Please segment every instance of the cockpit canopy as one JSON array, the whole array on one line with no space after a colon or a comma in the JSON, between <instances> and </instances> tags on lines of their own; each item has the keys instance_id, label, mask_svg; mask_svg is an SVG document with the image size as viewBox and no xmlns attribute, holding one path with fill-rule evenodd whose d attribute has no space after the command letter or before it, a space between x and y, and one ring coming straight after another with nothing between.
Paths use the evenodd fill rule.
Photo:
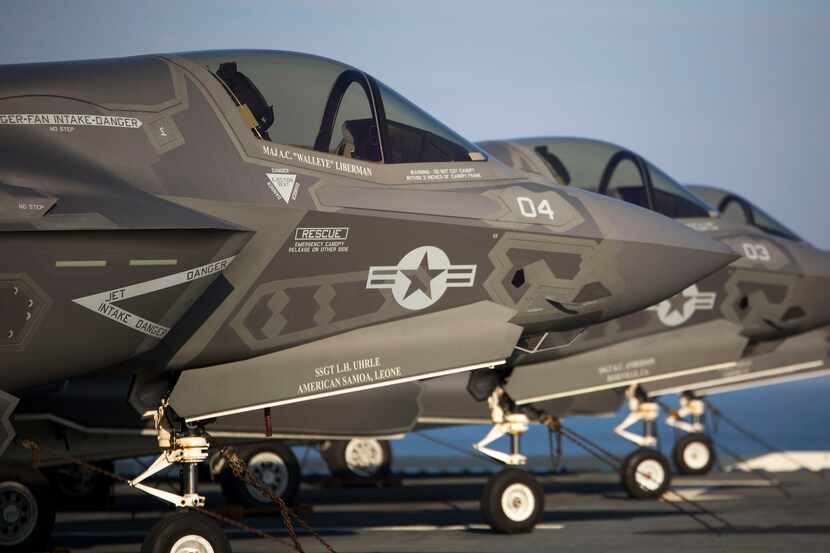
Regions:
<instances>
[{"instance_id":1,"label":"cockpit canopy","mask_svg":"<svg viewBox=\"0 0 830 553\"><path fill-rule=\"evenodd\" d=\"M635 153L610 143L589 139L565 137L520 139L518 143L530 149L560 183L608 195L656 211L673 218L687 218L708 217L715 212L712 208L658 168ZM498 142L485 142L481 145L493 155L509 165L515 166L515 160L503 158L510 155Z\"/></svg>"},{"instance_id":2,"label":"cockpit canopy","mask_svg":"<svg viewBox=\"0 0 830 553\"><path fill-rule=\"evenodd\" d=\"M800 237L762 210L742 197L723 189L709 186L695 185L687 185L689 190L709 203L716 207L722 219L754 226L767 233L793 241L803 241Z\"/></svg>"},{"instance_id":3,"label":"cockpit canopy","mask_svg":"<svg viewBox=\"0 0 830 553\"><path fill-rule=\"evenodd\" d=\"M207 68L224 86L236 103L255 135L262 140L338 155L353 159L391 164L401 163L486 161L486 156L478 148L376 79L352 67L329 59L298 53L266 51L215 51L184 54L185 58Z\"/></svg>"}]
</instances>

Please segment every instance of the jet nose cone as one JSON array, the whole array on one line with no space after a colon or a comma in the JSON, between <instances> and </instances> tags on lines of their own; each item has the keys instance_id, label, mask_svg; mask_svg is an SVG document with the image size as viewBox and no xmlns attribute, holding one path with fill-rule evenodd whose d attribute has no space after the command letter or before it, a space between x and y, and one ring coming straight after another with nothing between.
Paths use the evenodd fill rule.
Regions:
<instances>
[{"instance_id":1,"label":"jet nose cone","mask_svg":"<svg viewBox=\"0 0 830 553\"><path fill-rule=\"evenodd\" d=\"M683 224L641 207L602 196L591 194L584 203L600 226L603 243L608 242L607 248L616 250L616 260L613 296L605 311L605 316L610 318L648 307L676 294L692 284L727 265L739 257L726 246L708 237L705 233L694 230Z\"/></svg>"},{"instance_id":2,"label":"jet nose cone","mask_svg":"<svg viewBox=\"0 0 830 553\"><path fill-rule=\"evenodd\" d=\"M803 273L803 278L799 279L794 285L796 289L780 321L781 326L790 331L801 332L830 324L830 296L827 291L830 286L830 251L821 250L805 244L800 244L791 250Z\"/></svg>"},{"instance_id":3,"label":"jet nose cone","mask_svg":"<svg viewBox=\"0 0 830 553\"><path fill-rule=\"evenodd\" d=\"M803 268L804 273L806 277L825 279L830 281L830 251L822 250L802 243L799 248L795 253Z\"/></svg>"}]
</instances>

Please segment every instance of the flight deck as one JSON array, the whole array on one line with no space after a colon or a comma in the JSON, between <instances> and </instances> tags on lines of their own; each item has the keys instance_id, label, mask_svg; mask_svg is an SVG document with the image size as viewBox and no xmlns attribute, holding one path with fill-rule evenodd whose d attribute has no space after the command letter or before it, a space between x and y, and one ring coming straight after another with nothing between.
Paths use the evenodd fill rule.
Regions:
<instances>
[{"instance_id":1,"label":"flight deck","mask_svg":"<svg viewBox=\"0 0 830 553\"><path fill-rule=\"evenodd\" d=\"M338 552L430 552L467 551L509 553L551 551L592 551L639 552L728 551L824 553L830 550L830 473L782 472L765 477L755 473L718 472L702 477L676 477L675 488L683 498L670 494L661 501L632 501L621 491L616 474L594 471L541 476L547 506L542 521L532 534L496 535L482 523L478 501L486 475L404 475L397 487L325 488L318 483L303 483L303 503L311 512L307 522ZM59 513L54 536L55 550L95 553L137 553L146 533L162 514L156 501L120 484L115 491L114 507L104 512L79 511ZM243 518L242 522L279 538L280 543L234 529L226 529L235 553L260 553L293 550L277 512ZM306 552L326 551L324 547L306 532L298 530L301 545ZM204 485L209 504L222 511L223 501L217 485ZM693 503L711 513L696 520L679 509L692 510Z\"/></svg>"}]
</instances>

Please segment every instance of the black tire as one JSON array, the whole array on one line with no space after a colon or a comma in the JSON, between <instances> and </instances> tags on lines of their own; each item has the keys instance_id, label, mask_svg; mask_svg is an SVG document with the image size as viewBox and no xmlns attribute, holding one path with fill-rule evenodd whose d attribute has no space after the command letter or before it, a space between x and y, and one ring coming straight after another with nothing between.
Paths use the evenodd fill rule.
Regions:
<instances>
[{"instance_id":1,"label":"black tire","mask_svg":"<svg viewBox=\"0 0 830 553\"><path fill-rule=\"evenodd\" d=\"M369 480L384 477L390 474L392 463L392 450L388 441L371 438L358 438L360 439L330 441L321 448L321 454L333 476L346 479L361 480Z\"/></svg>"},{"instance_id":2,"label":"black tire","mask_svg":"<svg viewBox=\"0 0 830 553\"><path fill-rule=\"evenodd\" d=\"M489 478L483 490L481 501L481 512L486 523L496 532L507 534L527 533L532 531L541 519L544 512L544 493L537 479L531 474L523 470L512 468L507 468Z\"/></svg>"},{"instance_id":3,"label":"black tire","mask_svg":"<svg viewBox=\"0 0 830 553\"><path fill-rule=\"evenodd\" d=\"M621 473L622 485L629 496L636 499L659 499L668 489L671 483L671 472L668 460L658 451L648 448L641 448L631 453L624 461Z\"/></svg>"},{"instance_id":4,"label":"black tire","mask_svg":"<svg viewBox=\"0 0 830 553\"><path fill-rule=\"evenodd\" d=\"M237 452L246 462L249 472L255 476L274 493L282 498L285 503L290 506L296 503L301 481L301 473L298 461L290 447L278 442L237 448ZM252 508L274 507L273 501L263 494L234 476L229 467L225 466L218 479L227 503L232 503Z\"/></svg>"},{"instance_id":5,"label":"black tire","mask_svg":"<svg viewBox=\"0 0 830 553\"><path fill-rule=\"evenodd\" d=\"M51 467L44 471L57 505L63 509L92 508L103 508L109 505L112 497L112 487L114 482L112 478L83 466L75 464ZM97 467L110 472L114 472L114 464L110 461L91 463Z\"/></svg>"},{"instance_id":6,"label":"black tire","mask_svg":"<svg viewBox=\"0 0 830 553\"><path fill-rule=\"evenodd\" d=\"M677 472L684 475L704 475L710 472L716 461L716 453L712 442L709 437L701 433L693 433L685 436L676 442L672 451L672 459Z\"/></svg>"},{"instance_id":7,"label":"black tire","mask_svg":"<svg viewBox=\"0 0 830 553\"><path fill-rule=\"evenodd\" d=\"M221 526L207 515L189 510L182 510L164 516L151 530L142 544L141 553L181 553L195 549L186 547L188 541L197 543L201 540L209 544L214 553L232 553L231 547Z\"/></svg>"},{"instance_id":8,"label":"black tire","mask_svg":"<svg viewBox=\"0 0 830 553\"><path fill-rule=\"evenodd\" d=\"M49 488L49 483L41 472L26 465L14 462L1 462L0 467L0 513L4 513L0 518L0 551L22 553L29 553L40 549L48 543L55 523L55 504ZM13 509L12 516L16 519L12 522L6 517L7 509Z\"/></svg>"}]
</instances>

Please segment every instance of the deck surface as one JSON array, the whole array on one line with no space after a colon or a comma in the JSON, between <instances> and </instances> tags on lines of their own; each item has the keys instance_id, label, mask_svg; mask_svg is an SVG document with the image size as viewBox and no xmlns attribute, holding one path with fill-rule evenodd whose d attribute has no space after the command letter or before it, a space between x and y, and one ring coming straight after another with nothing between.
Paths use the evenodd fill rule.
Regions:
<instances>
[{"instance_id":1,"label":"deck surface","mask_svg":"<svg viewBox=\"0 0 830 553\"><path fill-rule=\"evenodd\" d=\"M830 549L830 474L782 473L774 475L791 495L789 499L767 481L754 474L734 473L675 479L676 489L685 497L716 513L731 525L730 529L708 516L702 520L721 529L717 534L673 507L691 508L691 504L628 500L621 491L614 475L597 472L542 477L547 499L543 524L532 534L508 536L493 534L482 525L478 507L484 476L405 477L399 487L333 489L304 484L302 500L314 510L308 522L339 552L369 553L416 552L536 553L542 551L612 551L616 553L711 551L827 553ZM119 485L114 507L104 512L81 511L59 513L53 544L65 550L104 553L138 552L145 533L161 514L157 501ZM259 553L291 550L284 545L231 530L233 553ZM246 517L245 522L286 540L286 534L277 516ZM205 485L201 491L208 496L208 507L221 508L223 503L217 485ZM307 552L325 551L310 536L300 539Z\"/></svg>"}]
</instances>

